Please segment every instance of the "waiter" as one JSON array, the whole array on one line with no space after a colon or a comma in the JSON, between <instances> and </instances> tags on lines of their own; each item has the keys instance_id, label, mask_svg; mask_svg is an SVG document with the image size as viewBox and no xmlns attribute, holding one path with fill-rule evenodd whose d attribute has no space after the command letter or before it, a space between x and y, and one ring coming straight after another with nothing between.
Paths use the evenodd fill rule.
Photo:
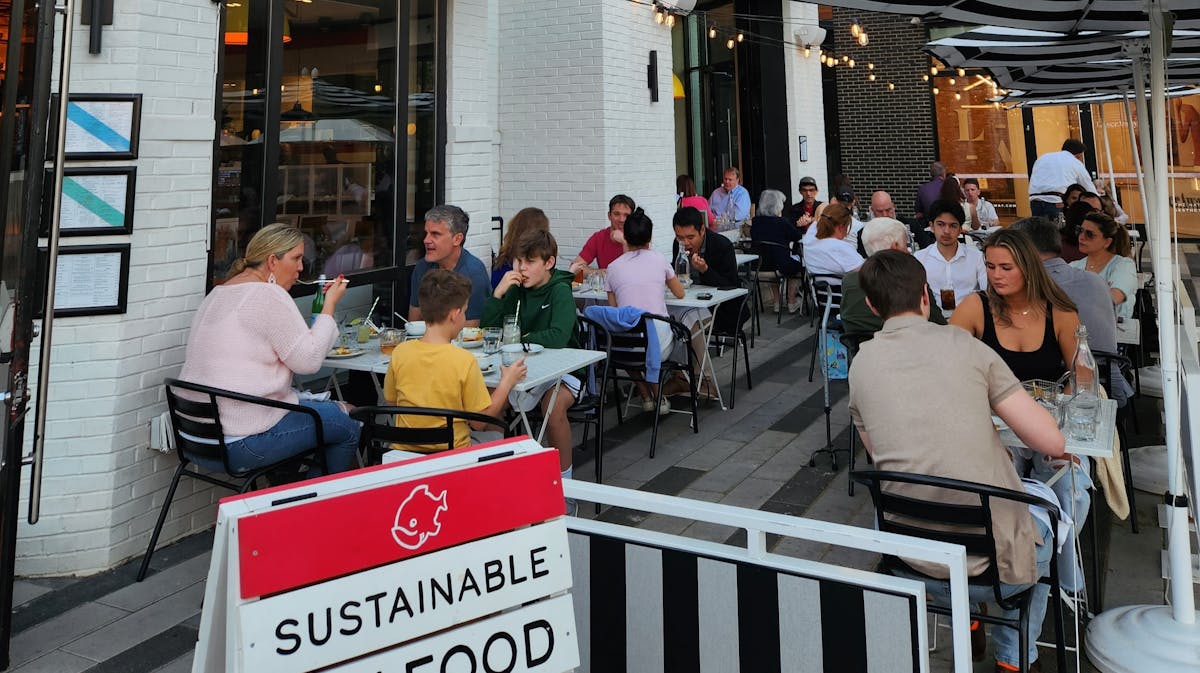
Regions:
<instances>
[{"instance_id":1,"label":"waiter","mask_svg":"<svg viewBox=\"0 0 1200 673\"><path fill-rule=\"evenodd\" d=\"M1057 219L1063 207L1063 195L1067 187L1073 184L1079 184L1092 193L1098 192L1083 162L1084 144L1076 139L1070 138L1063 142L1061 151L1044 154L1036 160L1030 174L1029 187L1032 215L1045 217L1052 220Z\"/></svg>"}]
</instances>

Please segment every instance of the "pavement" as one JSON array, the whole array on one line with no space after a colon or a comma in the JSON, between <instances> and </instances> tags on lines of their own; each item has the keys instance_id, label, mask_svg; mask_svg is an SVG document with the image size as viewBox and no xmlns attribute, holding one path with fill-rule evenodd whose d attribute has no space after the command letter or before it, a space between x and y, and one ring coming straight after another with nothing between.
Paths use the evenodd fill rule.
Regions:
<instances>
[{"instance_id":1,"label":"pavement","mask_svg":"<svg viewBox=\"0 0 1200 673\"><path fill-rule=\"evenodd\" d=\"M763 314L762 331L750 353L753 389L747 389L744 363L738 364L736 407L722 411L712 402L701 409L699 433L692 433L687 416L673 413L661 422L655 459L648 456L651 417L635 407L619 427L611 409L607 427L603 482L611 485L848 524L871 527L872 509L867 492L848 493L845 451L834 470L828 455L819 456L815 467L809 467L810 454L827 444L821 373L808 382L808 366L816 335L807 318L787 314L779 327L774 314ZM111 571L85 578L18 579L15 588L14 632L10 670L21 672L177 672L190 671L212 541L211 530L159 548L152 560L151 573L142 584L134 582L138 557ZM1129 523L1113 520L1104 506L1097 506L1106 607L1130 604L1163 604L1164 583L1159 573L1159 552L1164 540L1153 509L1159 498L1139 493L1140 535L1131 534ZM733 528L611 507L598 514L602 520L723 543L740 544L745 534ZM769 547L776 553L859 568L872 568L877 560L873 555L818 543L772 538ZM830 433L836 446L846 447L849 439L845 381L831 384ZM1161 444L1162 422L1157 399L1137 400L1144 435L1131 435L1131 446ZM576 447L575 479L594 480L593 450ZM940 628L939 647L933 654L932 671L950 671L949 632ZM717 360L718 379L728 395L731 354L727 352ZM1052 655L1043 651L1043 671L1055 671ZM595 517L592 506L582 505L580 516ZM991 671L990 661L974 670ZM1085 661L1082 671L1094 671Z\"/></svg>"}]
</instances>

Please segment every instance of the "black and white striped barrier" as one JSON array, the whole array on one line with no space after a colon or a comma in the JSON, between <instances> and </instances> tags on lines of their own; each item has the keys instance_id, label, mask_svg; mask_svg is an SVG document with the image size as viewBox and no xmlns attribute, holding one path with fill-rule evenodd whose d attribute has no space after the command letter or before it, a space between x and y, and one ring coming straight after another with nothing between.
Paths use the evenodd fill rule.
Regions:
<instances>
[{"instance_id":1,"label":"black and white striped barrier","mask_svg":"<svg viewBox=\"0 0 1200 673\"><path fill-rule=\"evenodd\" d=\"M567 497L747 529L747 547L738 547L584 519L568 518L574 606L582 673L653 673L673 671L832 673L846 671L877 673L923 673L929 671L925 589L921 582L767 553L764 538L769 533L948 565L951 571L955 672L971 672L965 561L963 548L848 526L569 480L564 483Z\"/></svg>"}]
</instances>

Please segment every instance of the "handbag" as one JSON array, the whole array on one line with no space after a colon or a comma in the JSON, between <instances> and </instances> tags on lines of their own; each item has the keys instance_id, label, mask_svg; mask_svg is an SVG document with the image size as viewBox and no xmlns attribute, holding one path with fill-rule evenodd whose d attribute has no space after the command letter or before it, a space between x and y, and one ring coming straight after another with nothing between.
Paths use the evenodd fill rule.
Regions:
<instances>
[{"instance_id":1,"label":"handbag","mask_svg":"<svg viewBox=\"0 0 1200 673\"><path fill-rule=\"evenodd\" d=\"M822 365L829 380L845 380L848 376L849 357L846 347L840 340L841 333L833 330L825 330L823 341L820 345L822 354Z\"/></svg>"}]
</instances>

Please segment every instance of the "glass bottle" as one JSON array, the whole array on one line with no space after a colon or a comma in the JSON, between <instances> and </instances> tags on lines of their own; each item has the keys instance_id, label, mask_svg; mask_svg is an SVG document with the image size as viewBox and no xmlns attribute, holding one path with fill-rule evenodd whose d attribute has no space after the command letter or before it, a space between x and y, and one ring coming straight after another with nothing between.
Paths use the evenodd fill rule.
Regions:
<instances>
[{"instance_id":1,"label":"glass bottle","mask_svg":"<svg viewBox=\"0 0 1200 673\"><path fill-rule=\"evenodd\" d=\"M688 253L685 249L681 247L677 256L674 270L677 276L684 288L690 287L692 283L690 276L691 269L691 265Z\"/></svg>"},{"instance_id":2,"label":"glass bottle","mask_svg":"<svg viewBox=\"0 0 1200 673\"><path fill-rule=\"evenodd\" d=\"M323 310L326 275L322 274L318 276L316 292L311 305L311 310L309 322L310 326L315 322L316 318Z\"/></svg>"},{"instance_id":3,"label":"glass bottle","mask_svg":"<svg viewBox=\"0 0 1200 673\"><path fill-rule=\"evenodd\" d=\"M1096 362L1089 346L1086 327L1080 324L1075 333L1077 344L1070 370L1071 397L1067 404L1066 423L1070 438L1082 441L1090 441L1095 438L1098 412L1100 406L1099 385Z\"/></svg>"}]
</instances>

